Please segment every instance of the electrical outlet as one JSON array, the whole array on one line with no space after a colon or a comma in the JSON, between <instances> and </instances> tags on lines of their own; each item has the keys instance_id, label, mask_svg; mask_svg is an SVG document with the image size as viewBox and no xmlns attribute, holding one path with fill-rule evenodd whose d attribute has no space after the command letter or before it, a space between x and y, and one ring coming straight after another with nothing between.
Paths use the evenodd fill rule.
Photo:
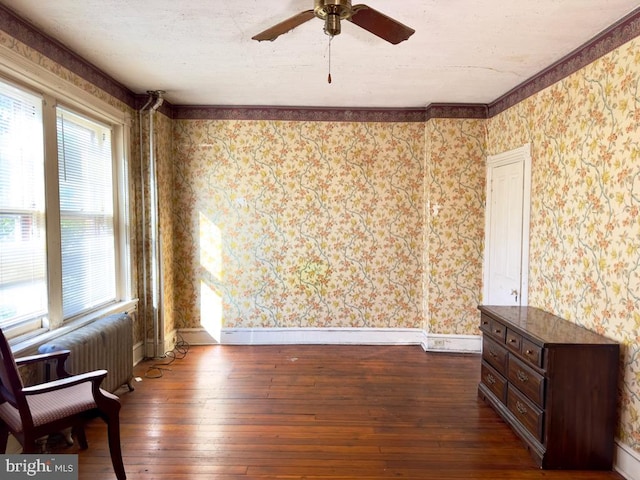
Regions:
<instances>
[{"instance_id":1,"label":"electrical outlet","mask_svg":"<svg viewBox=\"0 0 640 480\"><path fill-rule=\"evenodd\" d=\"M433 339L431 343L433 348L444 348L445 344L445 340L443 339Z\"/></svg>"}]
</instances>

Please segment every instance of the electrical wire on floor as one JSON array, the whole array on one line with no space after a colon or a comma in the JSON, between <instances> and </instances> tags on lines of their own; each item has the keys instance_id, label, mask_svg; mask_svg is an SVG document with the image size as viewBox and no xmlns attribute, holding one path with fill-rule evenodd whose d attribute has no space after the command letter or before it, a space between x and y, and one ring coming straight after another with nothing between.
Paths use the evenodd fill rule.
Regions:
<instances>
[{"instance_id":1,"label":"electrical wire on floor","mask_svg":"<svg viewBox=\"0 0 640 480\"><path fill-rule=\"evenodd\" d=\"M178 340L177 340L173 350L165 352L161 358L167 359L167 361L160 363L155 363L149 366L145 374L145 378L153 379L162 377L165 371L171 371L170 365L176 360L185 358L189 350L189 345L178 332Z\"/></svg>"}]
</instances>

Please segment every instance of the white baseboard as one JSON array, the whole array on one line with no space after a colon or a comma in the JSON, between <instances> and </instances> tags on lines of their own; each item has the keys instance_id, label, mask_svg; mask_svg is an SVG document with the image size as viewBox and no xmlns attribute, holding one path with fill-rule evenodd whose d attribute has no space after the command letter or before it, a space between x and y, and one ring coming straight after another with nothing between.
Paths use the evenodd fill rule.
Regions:
<instances>
[{"instance_id":1,"label":"white baseboard","mask_svg":"<svg viewBox=\"0 0 640 480\"><path fill-rule=\"evenodd\" d=\"M614 470L628 480L640 480L640 454L629 446L618 440L617 440L615 445Z\"/></svg>"},{"instance_id":2,"label":"white baseboard","mask_svg":"<svg viewBox=\"0 0 640 480\"><path fill-rule=\"evenodd\" d=\"M164 351L167 352L174 350L177 340L177 336L178 330L174 328L169 334L165 336L164 341Z\"/></svg>"},{"instance_id":3,"label":"white baseboard","mask_svg":"<svg viewBox=\"0 0 640 480\"><path fill-rule=\"evenodd\" d=\"M421 345L425 351L467 353L479 353L481 349L481 337L473 335L430 335L420 329L403 329L311 328L253 329L224 329L219 333L219 340L202 328L193 328L189 329L180 329L178 333L184 341L191 345L208 345L217 344L240 345L318 344L380 345Z\"/></svg>"},{"instance_id":4,"label":"white baseboard","mask_svg":"<svg viewBox=\"0 0 640 480\"><path fill-rule=\"evenodd\" d=\"M172 351L175 347L177 338L178 331L179 330L175 329L168 334L165 334L158 342L157 348L157 352L154 351L154 339L150 338L146 339L145 345L142 345L144 352L143 352L146 358L153 358L156 353L158 357L162 357L167 353Z\"/></svg>"},{"instance_id":5,"label":"white baseboard","mask_svg":"<svg viewBox=\"0 0 640 480\"><path fill-rule=\"evenodd\" d=\"M216 345L222 343L203 328L185 328L178 330L178 334L184 342L190 345Z\"/></svg>"},{"instance_id":6,"label":"white baseboard","mask_svg":"<svg viewBox=\"0 0 640 480\"><path fill-rule=\"evenodd\" d=\"M133 346L133 360L134 366L141 362L145 358L146 354L145 349L145 345L143 341L140 341Z\"/></svg>"},{"instance_id":7,"label":"white baseboard","mask_svg":"<svg viewBox=\"0 0 640 480\"><path fill-rule=\"evenodd\" d=\"M293 344L336 344L389 345L420 345L423 340L423 332L419 329L389 329L311 328L276 328L274 329L223 329L220 333L220 340L214 338L210 333L203 329L182 329L178 332L186 342L193 345L221 344L230 345L270 345Z\"/></svg>"},{"instance_id":8,"label":"white baseboard","mask_svg":"<svg viewBox=\"0 0 640 480\"><path fill-rule=\"evenodd\" d=\"M436 334L425 334L426 344L423 343L423 347L425 351L436 352L463 353L481 353L482 349L482 337L478 335L458 335Z\"/></svg>"}]
</instances>

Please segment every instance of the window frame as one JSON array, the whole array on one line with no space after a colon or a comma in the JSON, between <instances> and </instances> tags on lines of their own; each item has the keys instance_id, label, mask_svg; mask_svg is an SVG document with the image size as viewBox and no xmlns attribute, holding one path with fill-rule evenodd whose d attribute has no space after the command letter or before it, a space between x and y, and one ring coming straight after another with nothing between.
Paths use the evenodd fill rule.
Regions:
<instances>
[{"instance_id":1,"label":"window frame","mask_svg":"<svg viewBox=\"0 0 640 480\"><path fill-rule=\"evenodd\" d=\"M133 296L129 186L129 162L132 119L125 106L120 109L73 84L66 82L42 66L34 64L13 51L0 48L0 81L42 98L42 116L44 136L45 174L45 202L47 251L48 315L41 319L27 320L5 330L15 351L26 351L50 337L58 335L64 330L75 328L108 314L135 310L138 301ZM94 310L65 319L62 312L62 282L60 236L60 211L58 195L57 106L110 127L112 132L112 162L114 186L114 216L116 296L115 300Z\"/></svg>"}]
</instances>

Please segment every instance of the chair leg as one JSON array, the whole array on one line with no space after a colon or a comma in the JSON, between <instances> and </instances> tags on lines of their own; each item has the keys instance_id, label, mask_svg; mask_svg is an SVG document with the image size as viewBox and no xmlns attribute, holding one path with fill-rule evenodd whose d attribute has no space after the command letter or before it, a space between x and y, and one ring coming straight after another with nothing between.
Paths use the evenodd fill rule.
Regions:
<instances>
[{"instance_id":1,"label":"chair leg","mask_svg":"<svg viewBox=\"0 0 640 480\"><path fill-rule=\"evenodd\" d=\"M9 430L5 424L3 423L5 422L0 422L0 454L5 454L6 452L8 442Z\"/></svg>"},{"instance_id":2,"label":"chair leg","mask_svg":"<svg viewBox=\"0 0 640 480\"><path fill-rule=\"evenodd\" d=\"M67 428L60 432L68 446L72 446L74 443L73 437L74 435L74 429L72 428Z\"/></svg>"},{"instance_id":3,"label":"chair leg","mask_svg":"<svg viewBox=\"0 0 640 480\"><path fill-rule=\"evenodd\" d=\"M80 449L84 450L88 448L88 444L85 433L84 424L80 423L73 426L72 431L72 435L77 441Z\"/></svg>"},{"instance_id":4,"label":"chair leg","mask_svg":"<svg viewBox=\"0 0 640 480\"><path fill-rule=\"evenodd\" d=\"M126 480L126 475L123 463L120 441L120 432L119 413L121 406L117 398L110 398L104 395L99 389L96 389L94 384L94 396L100 417L104 420L107 425L108 441L111 459L114 471L118 480Z\"/></svg>"},{"instance_id":5,"label":"chair leg","mask_svg":"<svg viewBox=\"0 0 640 480\"><path fill-rule=\"evenodd\" d=\"M116 414L108 417L107 420L108 438L110 453L114 471L118 480L126 480L126 475L123 463L120 440L120 435L119 416L116 411Z\"/></svg>"},{"instance_id":6,"label":"chair leg","mask_svg":"<svg viewBox=\"0 0 640 480\"><path fill-rule=\"evenodd\" d=\"M38 454L42 453L42 445L38 444L37 439L25 436L23 444L22 454Z\"/></svg>"}]
</instances>

